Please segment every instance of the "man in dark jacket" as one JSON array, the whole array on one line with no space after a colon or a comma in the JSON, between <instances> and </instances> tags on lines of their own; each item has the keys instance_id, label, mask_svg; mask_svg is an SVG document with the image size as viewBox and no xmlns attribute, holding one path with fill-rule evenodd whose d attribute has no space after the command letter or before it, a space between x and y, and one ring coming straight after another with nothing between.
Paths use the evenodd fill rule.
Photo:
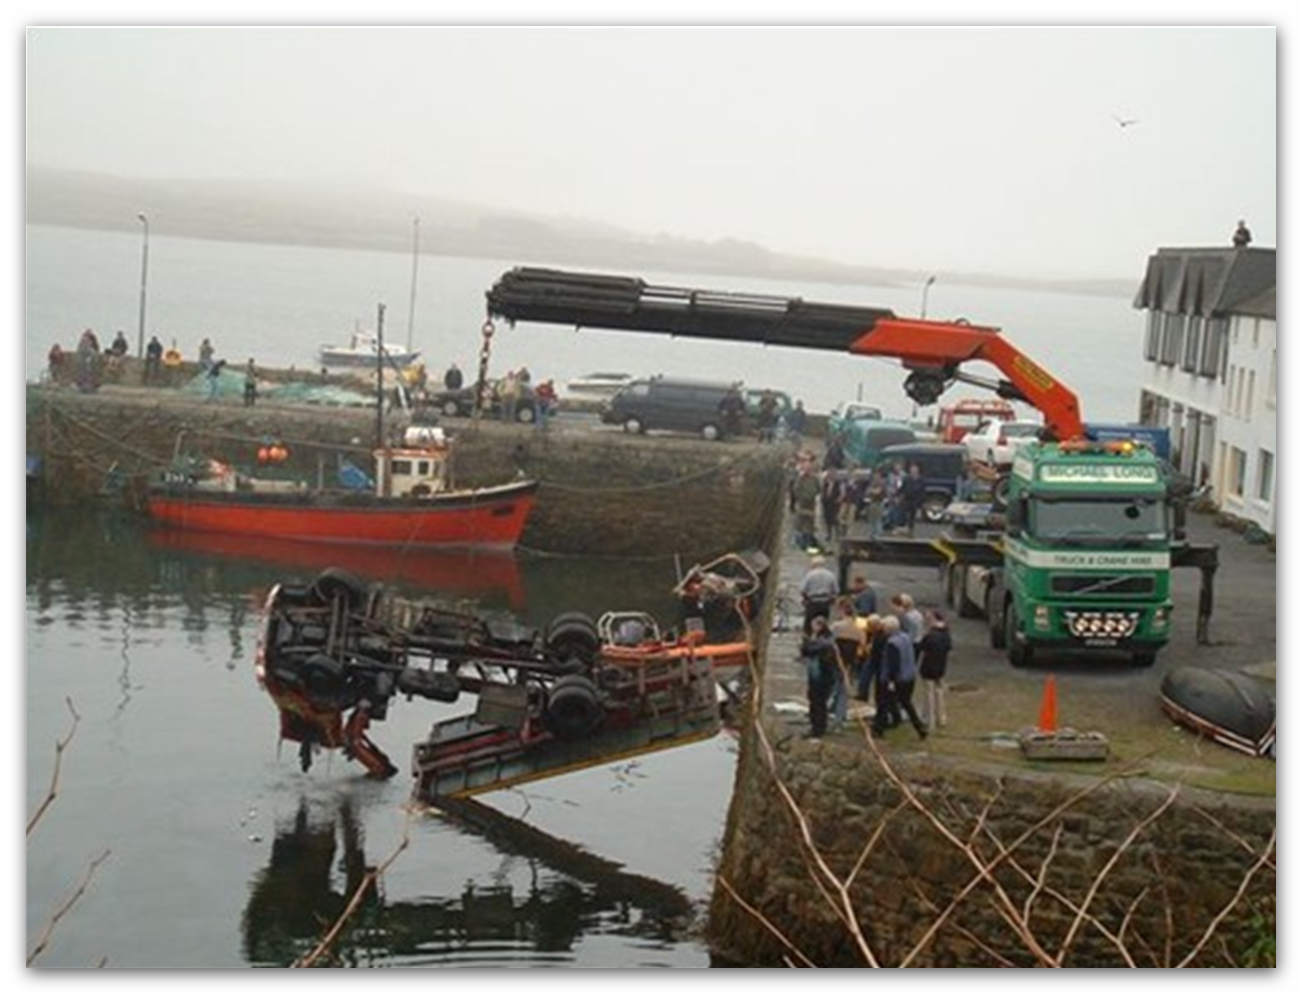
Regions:
<instances>
[{"instance_id":1,"label":"man in dark jacket","mask_svg":"<svg viewBox=\"0 0 1302 994\"><path fill-rule=\"evenodd\" d=\"M952 648L952 637L941 610L931 610L929 614L929 627L920 644L918 663L920 677L923 681L926 724L930 731L946 725L945 694L945 679L948 657Z\"/></svg>"},{"instance_id":2,"label":"man in dark jacket","mask_svg":"<svg viewBox=\"0 0 1302 994\"><path fill-rule=\"evenodd\" d=\"M812 619L809 632L801 641L800 653L807 670L807 694L809 709L810 728L807 738L821 739L827 732L829 700L833 688L836 663L836 648L827 617L820 615Z\"/></svg>"},{"instance_id":3,"label":"man in dark jacket","mask_svg":"<svg viewBox=\"0 0 1302 994\"><path fill-rule=\"evenodd\" d=\"M881 622L887 638L883 656L883 669L881 686L887 699L878 702L871 733L876 737L882 737L887 727L888 703L893 704L908 717L921 740L928 736L927 728L915 710L912 700L917 671L912 640L907 633L901 630L899 619L893 615L888 615Z\"/></svg>"}]
</instances>

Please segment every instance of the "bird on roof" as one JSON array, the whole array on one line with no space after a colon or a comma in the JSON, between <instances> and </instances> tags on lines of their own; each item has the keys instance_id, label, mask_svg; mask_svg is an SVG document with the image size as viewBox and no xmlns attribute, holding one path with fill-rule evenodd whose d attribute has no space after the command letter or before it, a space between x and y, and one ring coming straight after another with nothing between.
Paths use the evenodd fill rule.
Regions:
<instances>
[{"instance_id":1,"label":"bird on roof","mask_svg":"<svg viewBox=\"0 0 1302 994\"><path fill-rule=\"evenodd\" d=\"M1137 119L1123 118L1114 114L1113 117L1114 120L1120 128L1125 128L1139 123Z\"/></svg>"}]
</instances>

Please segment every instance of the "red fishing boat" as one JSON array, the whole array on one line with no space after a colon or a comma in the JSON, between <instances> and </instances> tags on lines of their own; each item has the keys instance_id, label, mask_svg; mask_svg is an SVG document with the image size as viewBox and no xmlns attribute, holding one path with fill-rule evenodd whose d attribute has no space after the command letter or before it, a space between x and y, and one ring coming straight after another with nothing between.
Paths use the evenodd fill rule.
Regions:
<instances>
[{"instance_id":1,"label":"red fishing boat","mask_svg":"<svg viewBox=\"0 0 1302 994\"><path fill-rule=\"evenodd\" d=\"M284 462L282 445L265 445L258 449L258 469L246 472L225 461L210 459L174 460L172 468L146 493L146 506L151 518L171 526L198 531L291 540L409 547L462 546L505 549L517 546L535 502L538 482L524 478L492 487L458 488L451 485L450 441L438 428L410 428L402 445L374 450L374 479L350 463L343 464L336 484L316 487L277 470Z\"/></svg>"}]
</instances>

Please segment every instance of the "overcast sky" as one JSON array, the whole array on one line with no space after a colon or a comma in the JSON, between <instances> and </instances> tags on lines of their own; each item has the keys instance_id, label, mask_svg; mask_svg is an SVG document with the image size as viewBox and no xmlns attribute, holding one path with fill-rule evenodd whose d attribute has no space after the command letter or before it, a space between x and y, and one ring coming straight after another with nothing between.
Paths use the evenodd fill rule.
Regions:
<instances>
[{"instance_id":1,"label":"overcast sky","mask_svg":"<svg viewBox=\"0 0 1302 994\"><path fill-rule=\"evenodd\" d=\"M1277 57L1282 40L1271 27L541 27L454 28L28 28L25 33L26 163L128 176L283 180L303 186L346 184L610 222L640 232L757 242L773 250L873 265L1040 275L1132 277L1155 246L1227 244L1237 219L1246 218L1259 245L1276 245Z\"/></svg>"}]
</instances>

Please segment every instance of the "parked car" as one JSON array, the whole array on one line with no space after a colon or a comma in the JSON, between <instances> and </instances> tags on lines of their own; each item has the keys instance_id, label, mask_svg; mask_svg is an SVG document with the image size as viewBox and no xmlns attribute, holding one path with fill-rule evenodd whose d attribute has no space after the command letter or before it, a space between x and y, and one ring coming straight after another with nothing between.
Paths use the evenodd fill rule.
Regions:
<instances>
[{"instance_id":1,"label":"parked car","mask_svg":"<svg viewBox=\"0 0 1302 994\"><path fill-rule=\"evenodd\" d=\"M664 430L697 434L708 440L722 439L726 433L721 403L730 390L743 388L737 383L658 376L636 379L617 393L601 407L600 417L603 423L622 426L626 432L638 434L651 430Z\"/></svg>"},{"instance_id":2,"label":"parked car","mask_svg":"<svg viewBox=\"0 0 1302 994\"><path fill-rule=\"evenodd\" d=\"M1036 440L1044 427L1041 423L1032 421L1009 421L991 420L965 436L963 442L972 461L999 466L1011 464L1017 448Z\"/></svg>"},{"instance_id":3,"label":"parked car","mask_svg":"<svg viewBox=\"0 0 1302 994\"><path fill-rule=\"evenodd\" d=\"M465 386L455 390L441 390L430 392L424 400L424 406L432 408L449 417L469 417L473 415L475 404L475 386ZM521 396L517 402L515 420L520 423L532 424L537 414L534 395L531 385L522 385ZM490 417L501 418L502 403L497 384L493 384L486 413Z\"/></svg>"},{"instance_id":4,"label":"parked car","mask_svg":"<svg viewBox=\"0 0 1302 994\"><path fill-rule=\"evenodd\" d=\"M828 420L828 428L829 434L837 434L843 432L851 423L862 420L874 420L879 421L883 419L883 414L881 408L873 405L857 402L847 402L839 405L832 410Z\"/></svg>"},{"instance_id":5,"label":"parked car","mask_svg":"<svg viewBox=\"0 0 1302 994\"><path fill-rule=\"evenodd\" d=\"M922 507L922 515L929 523L942 521L947 506L962 492L962 485L967 476L968 449L962 444L936 443L918 443L888 446L880 452L880 462L889 464L899 460L906 468L917 463L923 479L926 493Z\"/></svg>"}]
</instances>

